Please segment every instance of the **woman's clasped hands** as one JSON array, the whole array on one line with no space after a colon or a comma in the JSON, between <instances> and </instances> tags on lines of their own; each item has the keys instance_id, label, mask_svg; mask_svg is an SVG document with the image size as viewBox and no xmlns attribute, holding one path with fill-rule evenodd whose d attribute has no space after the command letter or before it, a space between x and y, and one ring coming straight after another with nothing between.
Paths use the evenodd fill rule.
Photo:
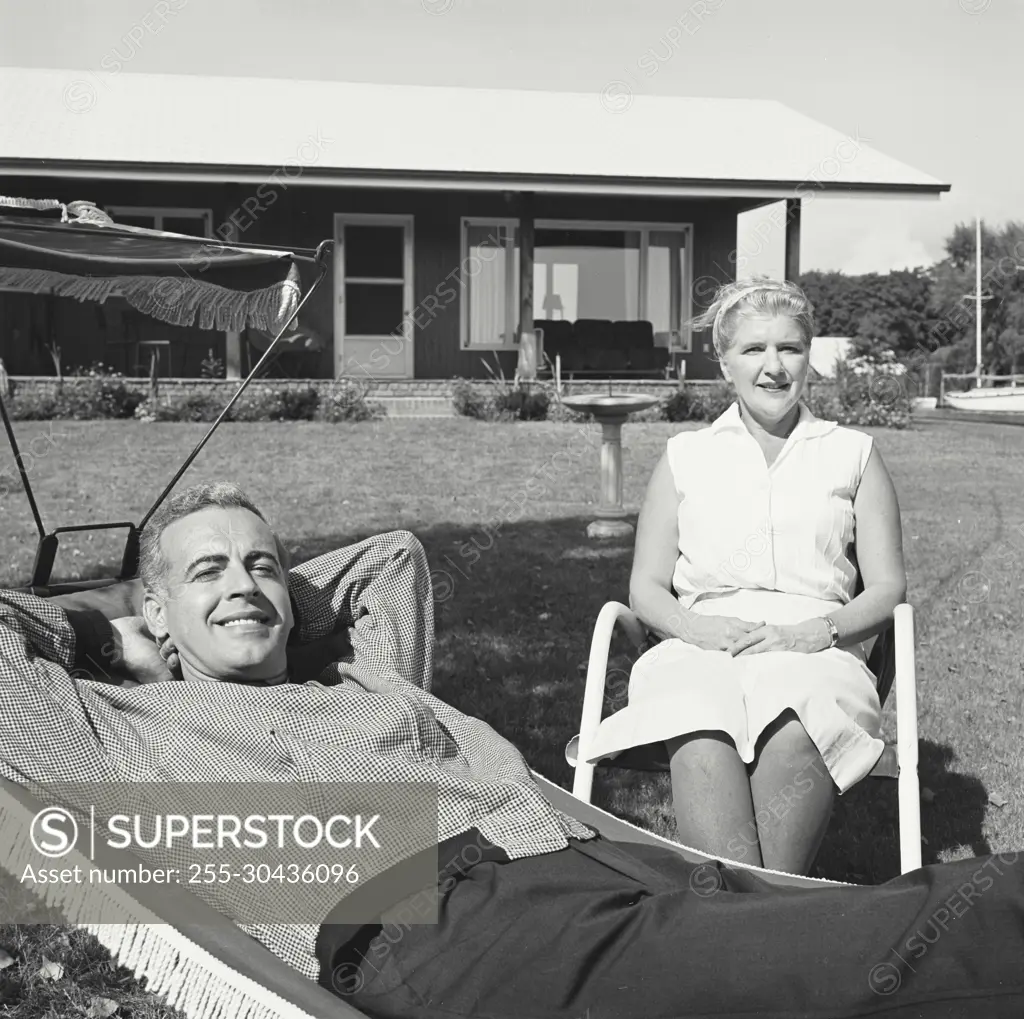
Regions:
<instances>
[{"instance_id":1,"label":"woman's clasped hands","mask_svg":"<svg viewBox=\"0 0 1024 1019\"><path fill-rule=\"evenodd\" d=\"M788 651L800 653L812 653L830 647L830 637L827 625L823 619L811 619L795 624L767 624L763 621L750 621L724 616L697 616L687 627L685 641L703 649L725 651L734 657L776 651Z\"/></svg>"}]
</instances>

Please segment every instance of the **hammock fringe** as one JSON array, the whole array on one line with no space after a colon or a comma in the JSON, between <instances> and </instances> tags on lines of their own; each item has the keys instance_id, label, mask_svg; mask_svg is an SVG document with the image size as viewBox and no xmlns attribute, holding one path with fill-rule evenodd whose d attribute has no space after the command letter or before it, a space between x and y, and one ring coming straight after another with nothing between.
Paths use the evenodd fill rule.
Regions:
<instances>
[{"instance_id":1,"label":"hammock fringe","mask_svg":"<svg viewBox=\"0 0 1024 1019\"><path fill-rule=\"evenodd\" d=\"M273 333L294 315L302 296L294 265L289 271L288 278L267 288L245 292L234 291L212 283L187 277L148 276L86 277L70 275L47 269L29 269L0 266L0 285L35 294L45 294L101 303L111 297L122 297L137 311L172 325L222 331L241 331L248 327Z\"/></svg>"},{"instance_id":2,"label":"hammock fringe","mask_svg":"<svg viewBox=\"0 0 1024 1019\"><path fill-rule=\"evenodd\" d=\"M117 884L48 883L41 886L33 882L23 884L48 906L62 911L70 924L93 934L119 964L130 970L137 979L145 981L146 990L163 998L170 1007L183 1011L190 1019L311 1019L308 1013L226 964L192 941L170 924L165 923ZM34 814L28 807L9 796L0 794L0 866L18 880L27 864L39 858L31 837ZM94 865L76 849L54 863L62 868L78 865L85 869ZM84 917L114 913L133 922L111 923L84 922Z\"/></svg>"},{"instance_id":3,"label":"hammock fringe","mask_svg":"<svg viewBox=\"0 0 1024 1019\"><path fill-rule=\"evenodd\" d=\"M179 1009L192 1019L311 1019L308 1013L222 963L205 950L191 942L171 925L75 924L91 932L117 961L146 983L146 989L162 997L170 1007Z\"/></svg>"}]
</instances>

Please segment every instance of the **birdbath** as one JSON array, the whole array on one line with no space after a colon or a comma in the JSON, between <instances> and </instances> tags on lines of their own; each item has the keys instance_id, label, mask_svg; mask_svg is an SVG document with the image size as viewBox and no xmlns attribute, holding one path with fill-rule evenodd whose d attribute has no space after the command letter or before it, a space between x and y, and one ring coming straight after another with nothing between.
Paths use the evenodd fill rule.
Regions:
<instances>
[{"instance_id":1,"label":"birdbath","mask_svg":"<svg viewBox=\"0 0 1024 1019\"><path fill-rule=\"evenodd\" d=\"M600 502L597 511L597 518L587 526L587 533L589 538L606 539L631 536L634 530L623 507L621 427L630 413L646 410L658 403L659 399L635 394L608 395L571 396L563 398L562 403L573 410L589 413L602 427Z\"/></svg>"}]
</instances>

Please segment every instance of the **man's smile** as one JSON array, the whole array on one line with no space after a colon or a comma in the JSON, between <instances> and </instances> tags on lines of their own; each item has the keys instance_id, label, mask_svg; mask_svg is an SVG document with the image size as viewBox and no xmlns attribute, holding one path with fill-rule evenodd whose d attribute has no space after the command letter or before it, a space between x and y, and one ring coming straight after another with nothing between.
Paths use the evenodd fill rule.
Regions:
<instances>
[{"instance_id":1,"label":"man's smile","mask_svg":"<svg viewBox=\"0 0 1024 1019\"><path fill-rule=\"evenodd\" d=\"M264 628L269 624L270 620L266 614L257 610L248 610L230 614L221 619L214 621L216 625L242 630Z\"/></svg>"}]
</instances>

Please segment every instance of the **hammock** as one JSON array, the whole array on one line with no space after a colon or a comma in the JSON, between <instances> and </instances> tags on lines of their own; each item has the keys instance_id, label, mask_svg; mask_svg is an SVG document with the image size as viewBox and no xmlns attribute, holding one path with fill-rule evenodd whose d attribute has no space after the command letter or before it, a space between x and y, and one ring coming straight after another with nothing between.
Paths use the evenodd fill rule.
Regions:
<instances>
[{"instance_id":1,"label":"hammock","mask_svg":"<svg viewBox=\"0 0 1024 1019\"><path fill-rule=\"evenodd\" d=\"M94 934L116 961L146 983L147 988L193 1019L365 1019L365 1014L301 975L191 892L157 885L106 886L105 893L117 902L75 901L75 906L94 915L105 905L120 917L133 917L134 923L69 922ZM581 800L534 772L533 776L552 805L599 831L604 837L621 842L654 845L670 848L691 863L714 863L713 858L639 828ZM23 788L0 779L0 866L13 873L27 845L32 818L44 806ZM744 866L777 886L811 888L845 884ZM98 843L96 857L103 868L137 869L139 857ZM90 866L88 859L74 851L57 861L61 866ZM59 907L59 886L54 886L45 901Z\"/></svg>"}]
</instances>

